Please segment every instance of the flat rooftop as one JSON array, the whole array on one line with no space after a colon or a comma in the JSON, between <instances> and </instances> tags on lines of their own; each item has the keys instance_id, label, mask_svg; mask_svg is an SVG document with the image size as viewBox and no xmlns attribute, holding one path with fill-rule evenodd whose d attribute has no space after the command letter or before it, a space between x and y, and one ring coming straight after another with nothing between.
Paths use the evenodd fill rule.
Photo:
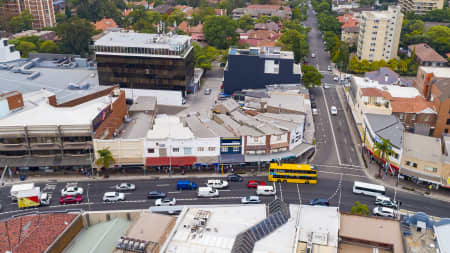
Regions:
<instances>
[{"instance_id":1,"label":"flat rooftop","mask_svg":"<svg viewBox=\"0 0 450 253\"><path fill-rule=\"evenodd\" d=\"M20 110L12 112L0 119L0 126L21 126L25 125L29 126L36 125L46 126L51 125L91 125L93 120L100 112L103 109L115 101L118 98L105 96L97 98L73 107L57 107L51 106L48 102L48 96L54 94L46 90L29 93L23 94L24 108Z\"/></svg>"},{"instance_id":2,"label":"flat rooftop","mask_svg":"<svg viewBox=\"0 0 450 253\"><path fill-rule=\"evenodd\" d=\"M339 235L345 242L345 238L348 238L352 240L359 240L366 243L370 242L388 244L393 247L393 253L401 253L405 252L403 245L400 224L398 220L374 217L368 217L341 213L340 218L340 226Z\"/></svg>"},{"instance_id":3,"label":"flat rooftop","mask_svg":"<svg viewBox=\"0 0 450 253\"><path fill-rule=\"evenodd\" d=\"M188 127L184 126L179 117L175 116L170 116L161 114L156 116L154 126L153 124L153 129L149 130L146 137L148 139L164 139L168 138L177 139L189 139L194 138L194 134L192 132Z\"/></svg>"},{"instance_id":4,"label":"flat rooftop","mask_svg":"<svg viewBox=\"0 0 450 253\"><path fill-rule=\"evenodd\" d=\"M450 78L450 68L448 67L434 67L422 66L418 66L427 73L433 73L434 76L440 78Z\"/></svg>"},{"instance_id":5,"label":"flat rooftop","mask_svg":"<svg viewBox=\"0 0 450 253\"><path fill-rule=\"evenodd\" d=\"M310 237L312 239L312 243L318 245L327 247L338 248L338 233L340 225L340 216L339 211L337 207L328 207L318 206L302 205L300 211L300 218L299 222L300 230L299 241L304 242L308 242Z\"/></svg>"},{"instance_id":6,"label":"flat rooftop","mask_svg":"<svg viewBox=\"0 0 450 253\"><path fill-rule=\"evenodd\" d=\"M60 68L34 67L29 71L40 72L40 75L33 80L26 79L30 76L26 74L15 73L10 70L0 69L0 93L4 93L12 91L20 91L22 94L45 89L55 94L58 105L59 104L79 98L101 90L105 90L111 87L107 86L100 87L96 70L82 67L77 67L72 69ZM70 83L78 84L89 83L89 88L85 90L72 90L68 88ZM10 65L19 65L18 63L7 64Z\"/></svg>"},{"instance_id":7,"label":"flat rooftop","mask_svg":"<svg viewBox=\"0 0 450 253\"><path fill-rule=\"evenodd\" d=\"M442 144L440 138L431 137L418 134L414 134L405 132L403 134L403 143L402 141L403 149L403 156L408 157L413 157L418 159L422 161L435 162L443 162L444 157L442 153Z\"/></svg>"}]
</instances>

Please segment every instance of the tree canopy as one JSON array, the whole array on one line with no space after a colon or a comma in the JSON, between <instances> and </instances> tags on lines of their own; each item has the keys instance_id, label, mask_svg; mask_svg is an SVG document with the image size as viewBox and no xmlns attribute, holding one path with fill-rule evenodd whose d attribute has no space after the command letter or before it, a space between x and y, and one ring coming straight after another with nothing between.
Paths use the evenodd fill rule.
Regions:
<instances>
[{"instance_id":1,"label":"tree canopy","mask_svg":"<svg viewBox=\"0 0 450 253\"><path fill-rule=\"evenodd\" d=\"M283 33L279 40L282 44L283 51L284 50L286 50L293 51L294 55L294 59L296 63L298 63L308 55L309 51L309 47L306 38L307 40L306 35L305 35L301 33L296 30L291 29Z\"/></svg>"},{"instance_id":2,"label":"tree canopy","mask_svg":"<svg viewBox=\"0 0 450 253\"><path fill-rule=\"evenodd\" d=\"M206 40L209 44L219 49L226 49L237 42L239 37L236 32L237 26L236 22L229 17L225 16L208 16L205 21L203 28L203 32Z\"/></svg>"},{"instance_id":3,"label":"tree canopy","mask_svg":"<svg viewBox=\"0 0 450 253\"><path fill-rule=\"evenodd\" d=\"M64 53L79 54L83 56L86 56L89 50L89 45L91 38L94 34L95 30L94 26L87 20L76 17L72 17L67 21L61 24L58 24L56 28L56 33L61 39L59 42L59 46L62 52Z\"/></svg>"},{"instance_id":4,"label":"tree canopy","mask_svg":"<svg viewBox=\"0 0 450 253\"><path fill-rule=\"evenodd\" d=\"M12 33L16 33L32 29L32 24L33 18L31 14L30 14L28 10L26 10L16 16L12 17L8 24L9 28L9 29Z\"/></svg>"},{"instance_id":5,"label":"tree canopy","mask_svg":"<svg viewBox=\"0 0 450 253\"><path fill-rule=\"evenodd\" d=\"M319 73L317 69L316 70L313 66L307 65L302 65L302 73L303 71L302 80L303 84L306 88L310 88L318 86L322 85L321 84L322 74Z\"/></svg>"},{"instance_id":6,"label":"tree canopy","mask_svg":"<svg viewBox=\"0 0 450 253\"><path fill-rule=\"evenodd\" d=\"M237 21L238 27L243 30L246 31L253 29L255 23L254 19L251 16L247 15L243 15L245 16L241 16Z\"/></svg>"},{"instance_id":7,"label":"tree canopy","mask_svg":"<svg viewBox=\"0 0 450 253\"><path fill-rule=\"evenodd\" d=\"M351 209L350 213L352 214L356 214L360 215L367 216L370 214L368 207L366 204L361 204L359 201L355 201L354 205Z\"/></svg>"}]
</instances>

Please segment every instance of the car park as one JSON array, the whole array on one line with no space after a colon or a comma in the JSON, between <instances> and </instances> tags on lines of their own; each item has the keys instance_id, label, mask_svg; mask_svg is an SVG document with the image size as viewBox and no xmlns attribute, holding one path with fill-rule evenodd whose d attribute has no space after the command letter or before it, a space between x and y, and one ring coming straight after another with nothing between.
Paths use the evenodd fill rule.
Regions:
<instances>
[{"instance_id":1,"label":"car park","mask_svg":"<svg viewBox=\"0 0 450 253\"><path fill-rule=\"evenodd\" d=\"M389 197L383 196L377 196L375 201L375 205L380 206L397 209L399 205L400 204L396 201L391 200Z\"/></svg>"},{"instance_id":2,"label":"car park","mask_svg":"<svg viewBox=\"0 0 450 253\"><path fill-rule=\"evenodd\" d=\"M224 180L208 180L206 184L206 186L219 189L227 188L228 186L228 182Z\"/></svg>"},{"instance_id":3,"label":"car park","mask_svg":"<svg viewBox=\"0 0 450 253\"><path fill-rule=\"evenodd\" d=\"M61 190L61 196L76 195L81 195L85 192L84 191L82 187L74 186L67 186Z\"/></svg>"},{"instance_id":4,"label":"car park","mask_svg":"<svg viewBox=\"0 0 450 253\"><path fill-rule=\"evenodd\" d=\"M67 204L79 204L82 200L82 195L68 195L66 196L62 196L61 195L59 203L64 205Z\"/></svg>"},{"instance_id":5,"label":"car park","mask_svg":"<svg viewBox=\"0 0 450 253\"><path fill-rule=\"evenodd\" d=\"M106 192L105 194L104 192L103 201L106 202L111 202L124 201L125 199L125 195L124 193L114 192Z\"/></svg>"},{"instance_id":6,"label":"car park","mask_svg":"<svg viewBox=\"0 0 450 253\"><path fill-rule=\"evenodd\" d=\"M135 184L125 183L121 183L116 185L115 186L116 191L134 191L136 189Z\"/></svg>"},{"instance_id":7,"label":"car park","mask_svg":"<svg viewBox=\"0 0 450 253\"><path fill-rule=\"evenodd\" d=\"M147 193L147 198L150 199L164 198L168 195L164 192L158 191L151 191Z\"/></svg>"},{"instance_id":8,"label":"car park","mask_svg":"<svg viewBox=\"0 0 450 253\"><path fill-rule=\"evenodd\" d=\"M310 205L317 206L329 206L330 204L328 200L329 199L323 199L318 198L314 199L310 201Z\"/></svg>"},{"instance_id":9,"label":"car park","mask_svg":"<svg viewBox=\"0 0 450 253\"><path fill-rule=\"evenodd\" d=\"M206 88L204 91L204 95L210 95L212 90L210 89L212 88Z\"/></svg>"},{"instance_id":10,"label":"car park","mask_svg":"<svg viewBox=\"0 0 450 253\"><path fill-rule=\"evenodd\" d=\"M176 199L174 198L160 198L155 201L155 205L158 206L172 206L176 204Z\"/></svg>"},{"instance_id":11,"label":"car park","mask_svg":"<svg viewBox=\"0 0 450 253\"><path fill-rule=\"evenodd\" d=\"M395 210L391 208L383 207L375 207L373 210L373 214L377 216L388 217L394 218L395 216Z\"/></svg>"},{"instance_id":12,"label":"car park","mask_svg":"<svg viewBox=\"0 0 450 253\"><path fill-rule=\"evenodd\" d=\"M261 202L260 198L257 196L248 196L241 198L241 203L244 204L256 204Z\"/></svg>"},{"instance_id":13,"label":"car park","mask_svg":"<svg viewBox=\"0 0 450 253\"><path fill-rule=\"evenodd\" d=\"M255 180L250 180L249 182L248 180L247 187L250 188L257 188L259 186L263 186L267 184L263 181Z\"/></svg>"},{"instance_id":14,"label":"car park","mask_svg":"<svg viewBox=\"0 0 450 253\"><path fill-rule=\"evenodd\" d=\"M331 115L337 115L338 111L337 113L337 108L335 106L331 106L330 111Z\"/></svg>"},{"instance_id":15,"label":"car park","mask_svg":"<svg viewBox=\"0 0 450 253\"><path fill-rule=\"evenodd\" d=\"M243 179L240 175L236 174L231 174L227 176L227 180L230 182L239 182L243 181Z\"/></svg>"}]
</instances>

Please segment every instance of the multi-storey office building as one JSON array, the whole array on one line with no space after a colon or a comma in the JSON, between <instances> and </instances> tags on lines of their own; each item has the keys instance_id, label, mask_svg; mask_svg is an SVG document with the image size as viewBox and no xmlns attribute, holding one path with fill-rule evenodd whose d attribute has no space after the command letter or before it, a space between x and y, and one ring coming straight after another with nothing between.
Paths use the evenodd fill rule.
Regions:
<instances>
[{"instance_id":1,"label":"multi-storey office building","mask_svg":"<svg viewBox=\"0 0 450 253\"><path fill-rule=\"evenodd\" d=\"M33 17L32 25L33 29L40 30L46 27L54 27L56 23L55 18L55 14L53 4L53 0L5 0L3 4L0 8L0 13L1 15L10 17L15 16L21 13L27 9Z\"/></svg>"},{"instance_id":2,"label":"multi-storey office building","mask_svg":"<svg viewBox=\"0 0 450 253\"><path fill-rule=\"evenodd\" d=\"M192 85L194 74L194 60L193 47L189 36L182 35L162 34L150 34L126 32L111 32L95 42L96 59L100 85L113 85L118 84L124 88L147 89L176 90L187 91L188 87Z\"/></svg>"},{"instance_id":3,"label":"multi-storey office building","mask_svg":"<svg viewBox=\"0 0 450 253\"><path fill-rule=\"evenodd\" d=\"M422 15L429 11L436 9L442 9L444 5L444 0L399 0L399 3L401 7L403 12L414 12L415 14Z\"/></svg>"},{"instance_id":4,"label":"multi-storey office building","mask_svg":"<svg viewBox=\"0 0 450 253\"><path fill-rule=\"evenodd\" d=\"M400 35L403 17L399 6L389 6L387 11L364 11L361 16L360 31L357 46L357 55L359 59L365 59L371 62L374 61L383 60L387 61L393 58L397 57L397 53L400 40Z\"/></svg>"}]
</instances>

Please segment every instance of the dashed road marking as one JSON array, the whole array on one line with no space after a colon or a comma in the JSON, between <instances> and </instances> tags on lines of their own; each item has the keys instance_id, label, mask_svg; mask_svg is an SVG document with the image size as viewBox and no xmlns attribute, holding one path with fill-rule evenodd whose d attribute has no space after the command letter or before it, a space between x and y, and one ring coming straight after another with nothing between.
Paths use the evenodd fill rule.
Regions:
<instances>
[{"instance_id":1,"label":"dashed road marking","mask_svg":"<svg viewBox=\"0 0 450 253\"><path fill-rule=\"evenodd\" d=\"M182 193L181 191L176 191L172 192L168 192L169 194L173 194Z\"/></svg>"},{"instance_id":2,"label":"dashed road marking","mask_svg":"<svg viewBox=\"0 0 450 253\"><path fill-rule=\"evenodd\" d=\"M160 187L170 186L170 184L159 184L155 186Z\"/></svg>"}]
</instances>

